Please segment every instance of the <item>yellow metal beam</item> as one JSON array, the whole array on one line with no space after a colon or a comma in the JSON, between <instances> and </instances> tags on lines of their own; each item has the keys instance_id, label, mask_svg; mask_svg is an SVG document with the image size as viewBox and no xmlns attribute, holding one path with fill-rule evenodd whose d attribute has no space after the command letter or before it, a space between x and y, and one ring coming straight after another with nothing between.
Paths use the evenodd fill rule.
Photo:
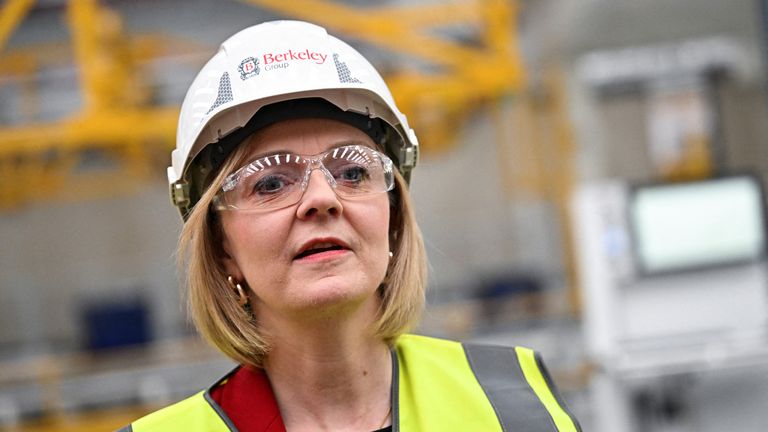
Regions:
<instances>
[{"instance_id":1,"label":"yellow metal beam","mask_svg":"<svg viewBox=\"0 0 768 432\"><path fill-rule=\"evenodd\" d=\"M165 157L174 140L178 109L174 106L165 108L103 112L87 115L79 115L55 122L29 125L0 129L0 210L15 207L31 201L46 201L52 198L67 200L114 196L136 191L139 183L152 177L151 172L160 173L166 161ZM113 166L108 166L94 172L82 172L82 164L95 150L114 162ZM162 152L161 163L153 156Z\"/></svg>"},{"instance_id":2,"label":"yellow metal beam","mask_svg":"<svg viewBox=\"0 0 768 432\"><path fill-rule=\"evenodd\" d=\"M84 198L115 195L135 188L153 172L162 172L168 150L173 145L179 108L149 106L148 87L139 83L138 62L150 60L172 50L163 38L147 36L129 39L123 35L120 17L94 0L70 0L67 7L67 20L72 36L72 48L58 43L8 52L0 57L0 82L18 83L26 94L19 106L31 120L37 111L34 73L38 68L59 65L65 67L74 59L80 75L81 92L84 102L81 110L59 120L0 127L0 208L8 208L33 200L56 198ZM0 12L0 40L5 43L33 3L14 0L7 3ZM89 163L94 154L103 160L95 171ZM201 49L188 49L193 55Z\"/></svg>"},{"instance_id":3,"label":"yellow metal beam","mask_svg":"<svg viewBox=\"0 0 768 432\"><path fill-rule=\"evenodd\" d=\"M387 80L397 102L420 132L422 148L427 151L448 147L454 140L449 137L454 134L464 118L481 104L495 101L505 96L519 92L524 86L523 62L517 44L516 26L517 10L515 2L508 0L465 0L414 5L354 8L328 0L241 0L291 17L314 22L358 40L376 45L393 52L405 54L438 67L423 71L418 68L392 71ZM475 41L462 42L435 31L435 26L468 26L474 33Z\"/></svg>"},{"instance_id":4,"label":"yellow metal beam","mask_svg":"<svg viewBox=\"0 0 768 432\"><path fill-rule=\"evenodd\" d=\"M72 35L75 57L80 68L80 80L84 101L85 111L93 111L108 110L115 106L132 105L135 100L130 96L134 94L132 87L135 73L128 50L128 44L122 34L122 24L119 16L110 10L98 6L97 0L70 0L67 12L70 30Z\"/></svg>"},{"instance_id":5,"label":"yellow metal beam","mask_svg":"<svg viewBox=\"0 0 768 432\"><path fill-rule=\"evenodd\" d=\"M250 3L266 6L292 16L321 23L330 28L334 28L341 32L351 34L357 39L399 52L427 60L438 65L459 67L470 62L476 58L473 51L463 48L451 43L428 37L410 30L402 23L378 19L373 14L369 16L365 13L348 11L334 14L334 12L347 9L329 5L325 2L313 0L298 0L294 2L286 2L279 0L250 0ZM406 34L408 43L402 43ZM364 34L360 29L365 29Z\"/></svg>"},{"instance_id":6,"label":"yellow metal beam","mask_svg":"<svg viewBox=\"0 0 768 432\"><path fill-rule=\"evenodd\" d=\"M31 155L55 149L70 151L106 147L121 143L136 141L159 141L169 143L173 142L179 111L177 107L167 107L165 108L104 111L99 113L77 116L54 122L25 125L0 129L0 158L9 158L17 156Z\"/></svg>"},{"instance_id":7,"label":"yellow metal beam","mask_svg":"<svg viewBox=\"0 0 768 432\"><path fill-rule=\"evenodd\" d=\"M183 61L202 64L210 57L210 53L215 47L203 45L186 40L158 34L144 34L140 35L131 35L131 38L125 41L125 50L132 59L138 64L152 61L159 58L177 58ZM58 41L56 42L40 43L16 49L10 49L0 55L0 86L4 76L24 78L28 75L32 75L41 64L49 68L59 65L63 66L73 64L73 49L69 43Z\"/></svg>"},{"instance_id":8,"label":"yellow metal beam","mask_svg":"<svg viewBox=\"0 0 768 432\"><path fill-rule=\"evenodd\" d=\"M445 2L413 5L389 6L384 6L374 9L373 16L379 18L389 19L399 22L406 22L410 25L419 28L451 25L456 24L482 24L483 15L478 1L464 1L462 2Z\"/></svg>"},{"instance_id":9,"label":"yellow metal beam","mask_svg":"<svg viewBox=\"0 0 768 432\"><path fill-rule=\"evenodd\" d=\"M96 110L105 106L104 101L101 101L98 84L105 65L99 49L98 30L99 25L96 0L78 0L70 1L67 10L68 23L71 31L73 45L76 59L79 66L81 92L83 96L85 110Z\"/></svg>"},{"instance_id":10,"label":"yellow metal beam","mask_svg":"<svg viewBox=\"0 0 768 432\"><path fill-rule=\"evenodd\" d=\"M438 65L464 68L476 64L485 64L488 60L488 52L480 48L470 47L432 35L425 34L426 26L432 24L453 24L467 22L482 23L478 18L484 15L480 11L489 3L498 11L500 1L486 2L481 1L450 4L434 4L427 6L421 6L355 9L325 0L295 0L288 2L281 0L243 0L249 3L267 8L294 17L311 21L353 36L357 39L389 49L393 51L412 55ZM505 39L515 39L515 27L509 28ZM500 3L508 6L509 1ZM519 78L512 76L513 81Z\"/></svg>"},{"instance_id":11,"label":"yellow metal beam","mask_svg":"<svg viewBox=\"0 0 768 432\"><path fill-rule=\"evenodd\" d=\"M151 172L159 173L166 162L164 157L159 164L153 157L153 148L161 149L165 157L174 139L178 107L113 112L79 116L52 123L22 126L0 130L0 193L0 210L16 207L30 201L46 201L52 198L68 200L112 196L135 191L139 183L152 177ZM91 172L80 169L83 162L95 150L115 163L111 166Z\"/></svg>"},{"instance_id":12,"label":"yellow metal beam","mask_svg":"<svg viewBox=\"0 0 768 432\"><path fill-rule=\"evenodd\" d=\"M0 52L2 52L8 40L18 26L31 9L35 2L34 0L7 0L0 10Z\"/></svg>"}]
</instances>

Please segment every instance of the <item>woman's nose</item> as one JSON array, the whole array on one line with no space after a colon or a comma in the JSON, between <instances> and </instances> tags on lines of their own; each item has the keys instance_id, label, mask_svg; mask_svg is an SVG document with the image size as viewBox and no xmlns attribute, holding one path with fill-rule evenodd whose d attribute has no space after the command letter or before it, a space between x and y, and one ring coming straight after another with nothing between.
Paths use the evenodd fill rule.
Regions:
<instances>
[{"instance_id":1,"label":"woman's nose","mask_svg":"<svg viewBox=\"0 0 768 432\"><path fill-rule=\"evenodd\" d=\"M297 216L300 220L316 216L337 216L342 213L343 207L336 192L329 182L328 173L323 169L315 169L310 172L307 185L297 209Z\"/></svg>"}]
</instances>

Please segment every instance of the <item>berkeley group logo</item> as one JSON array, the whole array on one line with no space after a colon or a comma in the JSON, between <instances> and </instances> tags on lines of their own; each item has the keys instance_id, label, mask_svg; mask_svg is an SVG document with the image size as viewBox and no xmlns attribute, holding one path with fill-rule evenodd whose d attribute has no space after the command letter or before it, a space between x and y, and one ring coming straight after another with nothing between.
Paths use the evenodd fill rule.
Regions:
<instances>
[{"instance_id":1,"label":"berkeley group logo","mask_svg":"<svg viewBox=\"0 0 768 432\"><path fill-rule=\"evenodd\" d=\"M289 49L284 52L276 52L266 53L260 56L262 61L260 62L259 58L252 57L248 57L241 61L238 67L241 79L244 80L257 75L261 72L260 63L264 68L264 72L268 71L288 68L294 62L309 62L318 65L324 64L329 55L324 53L312 51L308 49L303 49L297 50Z\"/></svg>"},{"instance_id":2,"label":"berkeley group logo","mask_svg":"<svg viewBox=\"0 0 768 432\"><path fill-rule=\"evenodd\" d=\"M242 60L238 68L240 75L242 81L253 76L258 75L260 71L259 64L259 60L253 57L248 57Z\"/></svg>"},{"instance_id":3,"label":"berkeley group logo","mask_svg":"<svg viewBox=\"0 0 768 432\"><path fill-rule=\"evenodd\" d=\"M318 64L323 64L327 58L327 54L313 51L306 49L294 51L293 49L288 49L287 51L280 53L267 53L263 55L264 64L266 65L274 63L282 63L292 61L309 61Z\"/></svg>"}]
</instances>

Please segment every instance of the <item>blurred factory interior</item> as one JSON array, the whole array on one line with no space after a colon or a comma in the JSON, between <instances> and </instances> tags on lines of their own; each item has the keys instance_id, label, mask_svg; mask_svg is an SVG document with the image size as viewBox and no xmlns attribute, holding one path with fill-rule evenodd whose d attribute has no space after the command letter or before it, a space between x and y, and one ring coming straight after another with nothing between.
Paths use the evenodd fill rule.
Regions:
<instances>
[{"instance_id":1,"label":"blurred factory interior","mask_svg":"<svg viewBox=\"0 0 768 432\"><path fill-rule=\"evenodd\" d=\"M291 18L316 22L358 47L385 75L399 104L421 139L422 157L411 187L431 261L428 306L418 332L449 338L530 346L542 352L566 401L588 432L768 431L768 283L763 185L768 177L767 4L766 0L458 0L454 1L264 0L6 0L0 9L0 430L112 430L151 410L197 391L228 371L231 363L198 340L186 318L174 254L181 221L168 199L165 171L174 139L178 107L195 73L223 40L240 29L265 20Z\"/></svg>"}]
</instances>

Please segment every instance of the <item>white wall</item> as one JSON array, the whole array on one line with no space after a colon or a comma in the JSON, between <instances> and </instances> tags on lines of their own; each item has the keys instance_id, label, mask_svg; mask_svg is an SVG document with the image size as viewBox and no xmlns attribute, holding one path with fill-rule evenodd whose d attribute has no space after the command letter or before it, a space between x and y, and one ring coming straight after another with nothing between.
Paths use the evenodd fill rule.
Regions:
<instances>
[{"instance_id":1,"label":"white wall","mask_svg":"<svg viewBox=\"0 0 768 432\"><path fill-rule=\"evenodd\" d=\"M424 234L431 266L431 286L435 289L476 288L479 276L506 274L523 271L558 278L562 268L557 222L551 208L544 202L511 197L503 191L500 170L512 168L499 161L498 145L494 126L489 118L476 116L460 135L454 148L442 154L425 155L421 160L412 180L412 195L416 204L418 219Z\"/></svg>"},{"instance_id":2,"label":"white wall","mask_svg":"<svg viewBox=\"0 0 768 432\"><path fill-rule=\"evenodd\" d=\"M182 316L175 273L174 250L181 221L168 202L165 184L156 184L137 195L104 200L86 201L63 204L38 205L0 214L0 325L0 344L23 342L28 347L48 342L80 343L81 332L78 312L82 302L86 300L130 295L137 290L147 297L152 306L151 314L160 337L179 331Z\"/></svg>"}]
</instances>

